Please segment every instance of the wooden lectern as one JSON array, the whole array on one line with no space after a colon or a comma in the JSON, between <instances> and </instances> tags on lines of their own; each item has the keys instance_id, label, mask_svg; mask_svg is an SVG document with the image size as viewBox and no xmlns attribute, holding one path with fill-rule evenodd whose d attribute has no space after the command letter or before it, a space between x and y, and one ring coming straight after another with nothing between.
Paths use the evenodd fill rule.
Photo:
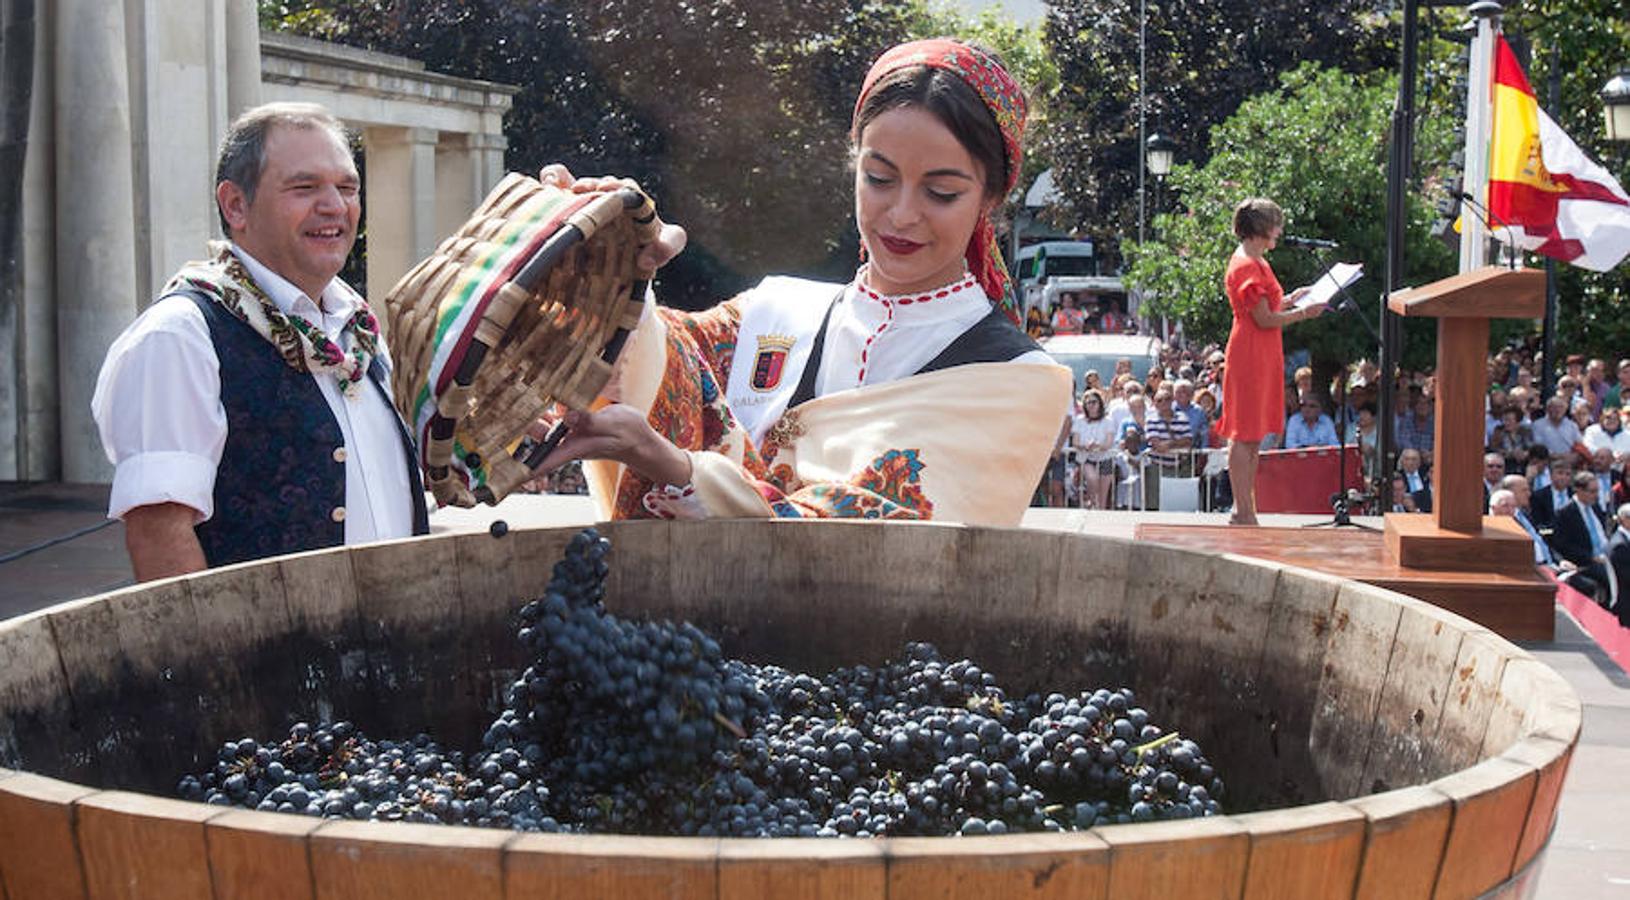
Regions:
<instances>
[{"instance_id":1,"label":"wooden lectern","mask_svg":"<svg viewBox=\"0 0 1630 900\"><path fill-rule=\"evenodd\" d=\"M1401 566L1480 571L1533 569L1533 554L1528 535L1511 519L1484 516L1481 457L1484 451L1487 360L1491 318L1538 318L1544 314L1545 273L1534 269L1509 269L1490 266L1390 295L1388 307L1398 315L1439 318L1433 466L1434 513L1430 514L1388 514L1385 518L1386 546Z\"/></svg>"}]
</instances>

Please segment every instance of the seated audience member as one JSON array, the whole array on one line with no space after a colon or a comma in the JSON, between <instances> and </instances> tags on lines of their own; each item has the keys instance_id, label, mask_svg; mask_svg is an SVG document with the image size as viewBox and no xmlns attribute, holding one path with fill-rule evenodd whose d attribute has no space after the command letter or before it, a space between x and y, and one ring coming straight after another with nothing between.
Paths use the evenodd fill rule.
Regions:
<instances>
[{"instance_id":1,"label":"seated audience member","mask_svg":"<svg viewBox=\"0 0 1630 900\"><path fill-rule=\"evenodd\" d=\"M1357 407L1357 419L1348 428L1346 439L1347 443L1358 447L1361 455L1364 479L1368 482L1376 479L1380 470L1380 461L1378 439L1379 432L1376 407L1373 402L1366 401Z\"/></svg>"},{"instance_id":2,"label":"seated audience member","mask_svg":"<svg viewBox=\"0 0 1630 900\"><path fill-rule=\"evenodd\" d=\"M1504 457L1498 453L1485 453L1483 460L1483 491L1485 505L1490 502L1493 492L1500 489L1500 482L1506 474Z\"/></svg>"},{"instance_id":3,"label":"seated audience member","mask_svg":"<svg viewBox=\"0 0 1630 900\"><path fill-rule=\"evenodd\" d=\"M1432 398L1421 389L1411 386L1408 405L1398 417L1395 440L1400 449L1415 449L1421 452L1423 460L1428 459L1434 448L1435 415Z\"/></svg>"},{"instance_id":4,"label":"seated audience member","mask_svg":"<svg viewBox=\"0 0 1630 900\"><path fill-rule=\"evenodd\" d=\"M1526 478L1519 475L1510 475L1501 481L1501 490L1510 493L1513 497L1513 517L1533 542L1535 565L1556 567L1557 560L1548 543L1533 522L1529 514L1529 506L1531 494Z\"/></svg>"},{"instance_id":5,"label":"seated audience member","mask_svg":"<svg viewBox=\"0 0 1630 900\"><path fill-rule=\"evenodd\" d=\"M1581 378L1570 375L1563 375L1556 383L1556 397L1561 398L1566 401L1567 405L1566 413L1570 419L1578 409L1583 409L1594 418L1594 413L1589 400L1583 391Z\"/></svg>"},{"instance_id":6,"label":"seated audience member","mask_svg":"<svg viewBox=\"0 0 1630 900\"><path fill-rule=\"evenodd\" d=\"M1603 409L1598 422L1590 425L1583 432L1582 441L1586 448L1594 453L1599 450L1607 450L1613 462L1621 466L1630 460L1630 429L1623 428L1621 410L1609 407Z\"/></svg>"},{"instance_id":7,"label":"seated audience member","mask_svg":"<svg viewBox=\"0 0 1630 900\"><path fill-rule=\"evenodd\" d=\"M1399 468L1398 474L1403 480L1417 510L1421 512L1431 512L1433 507L1432 489L1430 480L1422 470L1422 453L1417 449L1412 447L1401 451L1398 458Z\"/></svg>"},{"instance_id":8,"label":"seated audience member","mask_svg":"<svg viewBox=\"0 0 1630 900\"><path fill-rule=\"evenodd\" d=\"M1604 448L1593 451L1585 468L1597 478L1599 488L1596 504L1603 517L1610 517L1617 504L1613 503L1613 496L1617 478L1613 470L1613 456L1611 450Z\"/></svg>"},{"instance_id":9,"label":"seated audience member","mask_svg":"<svg viewBox=\"0 0 1630 900\"><path fill-rule=\"evenodd\" d=\"M1309 447L1336 446L1338 441L1334 423L1330 417L1324 413L1320 401L1309 392L1301 396L1299 402L1299 414L1291 416L1286 422L1284 449L1299 449Z\"/></svg>"},{"instance_id":10,"label":"seated audience member","mask_svg":"<svg viewBox=\"0 0 1630 900\"><path fill-rule=\"evenodd\" d=\"M1532 431L1535 441L1546 446L1552 457L1572 452L1573 445L1581 439L1582 435L1577 425L1568 415L1569 410L1568 401L1560 396L1554 396L1545 403L1545 416L1532 424Z\"/></svg>"},{"instance_id":11,"label":"seated audience member","mask_svg":"<svg viewBox=\"0 0 1630 900\"><path fill-rule=\"evenodd\" d=\"M1557 513L1570 502L1573 471L1571 452L1552 457L1548 469L1549 478L1544 487L1536 488L1530 502L1531 516L1535 525L1543 531L1555 528Z\"/></svg>"},{"instance_id":12,"label":"seated audience member","mask_svg":"<svg viewBox=\"0 0 1630 900\"><path fill-rule=\"evenodd\" d=\"M1533 489L1537 491L1548 486L1550 482L1550 475L1549 471L1550 459L1549 451L1544 445L1535 443L1528 448L1527 459L1523 471Z\"/></svg>"},{"instance_id":13,"label":"seated audience member","mask_svg":"<svg viewBox=\"0 0 1630 900\"><path fill-rule=\"evenodd\" d=\"M1529 519L1523 506L1528 490L1526 483L1522 476L1512 475L1503 480L1501 490L1496 491L1490 505L1490 515L1511 515L1530 538L1534 551L1534 564L1587 596L1595 596L1601 591L1601 583L1596 579L1605 577L1605 570L1595 572L1596 578L1579 569L1570 561L1559 559Z\"/></svg>"},{"instance_id":14,"label":"seated audience member","mask_svg":"<svg viewBox=\"0 0 1630 900\"><path fill-rule=\"evenodd\" d=\"M1616 370L1617 378L1617 383L1611 386L1604 398L1604 408L1619 408L1630 406L1630 358L1619 360Z\"/></svg>"},{"instance_id":15,"label":"seated audience member","mask_svg":"<svg viewBox=\"0 0 1630 900\"><path fill-rule=\"evenodd\" d=\"M1607 552L1609 571L1614 575L1609 606L1617 615L1621 627L1630 627L1630 600L1621 599L1622 592L1630 588L1630 502L1618 506L1616 513L1616 528L1608 541Z\"/></svg>"},{"instance_id":16,"label":"seated audience member","mask_svg":"<svg viewBox=\"0 0 1630 900\"><path fill-rule=\"evenodd\" d=\"M1600 489L1595 474L1588 472L1578 472L1572 477L1572 501L1556 509L1555 526L1551 539L1552 546L1558 555L1582 566L1589 561L1603 556L1608 535L1608 523L1595 502Z\"/></svg>"},{"instance_id":17,"label":"seated audience member","mask_svg":"<svg viewBox=\"0 0 1630 900\"><path fill-rule=\"evenodd\" d=\"M1420 512L1413 495L1408 491L1406 483L1401 473L1397 473L1392 476L1391 483L1390 499L1387 507L1389 512L1408 513Z\"/></svg>"},{"instance_id":18,"label":"seated audience member","mask_svg":"<svg viewBox=\"0 0 1630 900\"><path fill-rule=\"evenodd\" d=\"M1493 433L1487 446L1488 451L1499 453L1505 458L1508 469L1515 472L1521 471L1527 460L1529 447L1533 442L1531 429L1522 420L1521 410L1513 405L1507 405L1499 414L1499 426Z\"/></svg>"}]
</instances>

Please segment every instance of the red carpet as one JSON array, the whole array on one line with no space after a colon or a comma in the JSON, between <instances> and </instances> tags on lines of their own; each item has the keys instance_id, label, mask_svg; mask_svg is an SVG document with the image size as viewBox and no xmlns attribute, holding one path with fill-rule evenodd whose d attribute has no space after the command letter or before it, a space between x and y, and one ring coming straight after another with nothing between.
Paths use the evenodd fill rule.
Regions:
<instances>
[{"instance_id":1,"label":"red carpet","mask_svg":"<svg viewBox=\"0 0 1630 900\"><path fill-rule=\"evenodd\" d=\"M1594 600L1565 584L1558 583L1557 588L1557 599L1606 654L1625 672L1630 674L1630 628L1621 627L1615 614L1599 606ZM1629 599L1621 596L1621 603Z\"/></svg>"}]
</instances>

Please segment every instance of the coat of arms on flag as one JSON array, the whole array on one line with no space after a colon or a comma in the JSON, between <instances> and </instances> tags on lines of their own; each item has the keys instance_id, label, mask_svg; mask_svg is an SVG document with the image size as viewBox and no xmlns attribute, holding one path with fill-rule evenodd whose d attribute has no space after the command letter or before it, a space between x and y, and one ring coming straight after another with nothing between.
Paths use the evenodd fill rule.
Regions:
<instances>
[{"instance_id":1,"label":"coat of arms on flag","mask_svg":"<svg viewBox=\"0 0 1630 900\"><path fill-rule=\"evenodd\" d=\"M795 342L795 338L791 336L770 334L757 337L757 351L754 362L750 383L752 389L759 392L767 392L776 389L781 383L788 353Z\"/></svg>"}]
</instances>

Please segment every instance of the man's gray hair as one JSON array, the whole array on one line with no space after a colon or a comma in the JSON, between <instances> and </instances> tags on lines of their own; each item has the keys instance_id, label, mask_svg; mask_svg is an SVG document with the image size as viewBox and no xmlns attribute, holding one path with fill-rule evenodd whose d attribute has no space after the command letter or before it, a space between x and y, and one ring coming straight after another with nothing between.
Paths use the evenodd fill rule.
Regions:
<instances>
[{"instance_id":1,"label":"man's gray hair","mask_svg":"<svg viewBox=\"0 0 1630 900\"><path fill-rule=\"evenodd\" d=\"M1630 501L1619 506L1616 512L1617 517L1620 519L1630 519Z\"/></svg>"},{"instance_id":2,"label":"man's gray hair","mask_svg":"<svg viewBox=\"0 0 1630 900\"><path fill-rule=\"evenodd\" d=\"M1492 515L1494 509L1501 504L1508 502L1515 504L1516 500L1515 494L1511 491L1503 488L1494 491L1490 496L1489 505L1489 511Z\"/></svg>"},{"instance_id":3,"label":"man's gray hair","mask_svg":"<svg viewBox=\"0 0 1630 900\"><path fill-rule=\"evenodd\" d=\"M216 186L229 181L243 191L247 202L253 202L265 161L265 138L274 126L327 129L344 147L351 147L351 136L343 123L328 110L319 104L296 102L276 102L261 105L246 111L231 123L222 141L217 157ZM217 208L224 234L231 235L231 230L222 211Z\"/></svg>"}]
</instances>

